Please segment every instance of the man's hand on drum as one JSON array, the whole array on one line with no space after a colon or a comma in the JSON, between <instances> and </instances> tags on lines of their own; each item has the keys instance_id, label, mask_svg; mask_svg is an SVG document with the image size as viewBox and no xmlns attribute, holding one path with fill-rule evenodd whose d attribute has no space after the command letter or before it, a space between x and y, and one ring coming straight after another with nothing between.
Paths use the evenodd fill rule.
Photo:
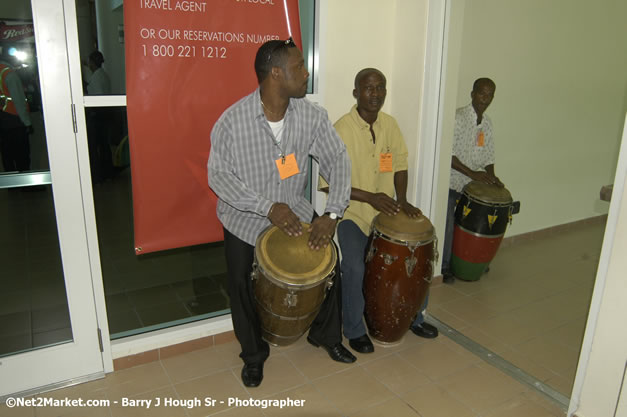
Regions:
<instances>
[{"instance_id":1,"label":"man's hand on drum","mask_svg":"<svg viewBox=\"0 0 627 417\"><path fill-rule=\"evenodd\" d=\"M421 210L415 207L406 201L401 201L400 204L401 208L405 214L411 218L415 218L422 214Z\"/></svg>"},{"instance_id":2,"label":"man's hand on drum","mask_svg":"<svg viewBox=\"0 0 627 417\"><path fill-rule=\"evenodd\" d=\"M392 216L396 215L401 209L401 205L395 200L384 193L372 193L368 201L371 206L377 210L386 214Z\"/></svg>"},{"instance_id":3,"label":"man's hand on drum","mask_svg":"<svg viewBox=\"0 0 627 417\"><path fill-rule=\"evenodd\" d=\"M335 231L337 220L333 220L327 214L322 216L319 216L314 219L310 227L310 236L308 244L310 249L317 250L324 248L330 243Z\"/></svg>"},{"instance_id":4,"label":"man's hand on drum","mask_svg":"<svg viewBox=\"0 0 627 417\"><path fill-rule=\"evenodd\" d=\"M484 171L474 171L474 174L470 177L474 180L482 182L488 184L495 185L501 187L505 186L504 185L500 180L499 178L492 174L488 172Z\"/></svg>"},{"instance_id":5,"label":"man's hand on drum","mask_svg":"<svg viewBox=\"0 0 627 417\"><path fill-rule=\"evenodd\" d=\"M267 216L271 223L280 228L285 233L290 236L299 236L303 233L301 221L296 214L291 210L287 204L278 202L273 204L273 205L269 211Z\"/></svg>"}]
</instances>

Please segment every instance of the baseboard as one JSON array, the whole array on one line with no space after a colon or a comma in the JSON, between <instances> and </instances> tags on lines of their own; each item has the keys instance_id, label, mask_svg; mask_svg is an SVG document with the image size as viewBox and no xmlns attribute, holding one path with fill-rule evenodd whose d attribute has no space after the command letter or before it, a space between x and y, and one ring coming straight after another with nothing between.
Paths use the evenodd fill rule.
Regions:
<instances>
[{"instance_id":1,"label":"baseboard","mask_svg":"<svg viewBox=\"0 0 627 417\"><path fill-rule=\"evenodd\" d=\"M577 221L554 226L513 236L505 237L501 243L500 247L504 247L523 242L543 238L565 232L566 231L573 230L583 226L606 223L607 219L607 214L596 216Z\"/></svg>"},{"instance_id":2,"label":"baseboard","mask_svg":"<svg viewBox=\"0 0 627 417\"><path fill-rule=\"evenodd\" d=\"M236 339L233 331L228 331L214 335L204 337L151 350L131 355L118 358L113 360L114 371L125 369L144 364L175 356L197 350L219 345L232 341Z\"/></svg>"}]
</instances>

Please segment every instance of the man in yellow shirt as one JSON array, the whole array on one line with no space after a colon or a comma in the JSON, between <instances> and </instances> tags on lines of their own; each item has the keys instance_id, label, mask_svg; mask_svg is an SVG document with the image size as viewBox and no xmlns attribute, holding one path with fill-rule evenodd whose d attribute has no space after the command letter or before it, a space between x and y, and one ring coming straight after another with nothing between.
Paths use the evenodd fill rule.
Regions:
<instances>
[{"instance_id":1,"label":"man in yellow shirt","mask_svg":"<svg viewBox=\"0 0 627 417\"><path fill-rule=\"evenodd\" d=\"M343 332L353 350L362 353L374 352L374 347L366 332L363 316L364 310L363 281L365 269L364 257L372 220L380 211L392 216L402 210L411 217L416 217L422 212L406 201L408 174L407 149L395 118L381 111L387 93L385 76L377 69L367 68L357 72L353 94L358 103L333 125L345 144L351 160L351 202L338 226L338 238L342 254L341 268L342 278L342 302ZM412 326L413 332L422 337L437 337L437 328L421 321L421 315Z\"/></svg>"}]
</instances>

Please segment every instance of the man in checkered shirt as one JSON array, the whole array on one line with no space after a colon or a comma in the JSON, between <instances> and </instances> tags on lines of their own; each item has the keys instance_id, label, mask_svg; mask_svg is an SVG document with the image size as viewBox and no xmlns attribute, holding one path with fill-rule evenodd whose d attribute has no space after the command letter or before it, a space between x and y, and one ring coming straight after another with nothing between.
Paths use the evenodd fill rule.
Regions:
<instances>
[{"instance_id":1,"label":"man in checkered shirt","mask_svg":"<svg viewBox=\"0 0 627 417\"><path fill-rule=\"evenodd\" d=\"M325 110L305 99L309 74L301 52L290 38L286 41L275 40L264 43L257 52L255 66L259 87L226 110L215 124L211 134L211 149L208 164L209 185L218 196L217 214L224 228L229 293L234 331L242 349L240 356L243 360L242 381L248 387L258 386L263 378L263 365L269 354L269 344L262 339L258 315L255 310L251 274L256 239L265 228L273 224L292 237L303 234L301 222L311 223L309 246L311 250L320 250L331 244L337 222L348 205L351 187L351 165L344 144L335 131ZM356 358L341 343L341 315L340 277L338 271L318 315L313 322L307 340L315 346L322 346L333 360L346 363L354 362ZM309 155L318 161L321 175L330 183L330 189L325 214L318 217L304 194L308 179Z\"/></svg>"}]
</instances>

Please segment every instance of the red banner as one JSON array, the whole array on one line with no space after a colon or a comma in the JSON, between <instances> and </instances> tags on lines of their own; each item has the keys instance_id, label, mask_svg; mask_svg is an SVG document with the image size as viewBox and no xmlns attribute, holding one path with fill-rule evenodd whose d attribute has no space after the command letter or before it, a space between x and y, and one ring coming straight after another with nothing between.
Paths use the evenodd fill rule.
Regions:
<instances>
[{"instance_id":1,"label":"red banner","mask_svg":"<svg viewBox=\"0 0 627 417\"><path fill-rule=\"evenodd\" d=\"M201 1L155 0L132 0L124 4L126 58L127 102L132 178L135 244L137 254L222 240L222 227L216 215L217 198L209 188L207 181L207 162L210 146L210 132L215 122L224 110L240 98L254 90L258 86L254 68L254 58L259 47L267 40L293 37L298 46L302 45L297 0L223 0Z\"/></svg>"}]
</instances>

